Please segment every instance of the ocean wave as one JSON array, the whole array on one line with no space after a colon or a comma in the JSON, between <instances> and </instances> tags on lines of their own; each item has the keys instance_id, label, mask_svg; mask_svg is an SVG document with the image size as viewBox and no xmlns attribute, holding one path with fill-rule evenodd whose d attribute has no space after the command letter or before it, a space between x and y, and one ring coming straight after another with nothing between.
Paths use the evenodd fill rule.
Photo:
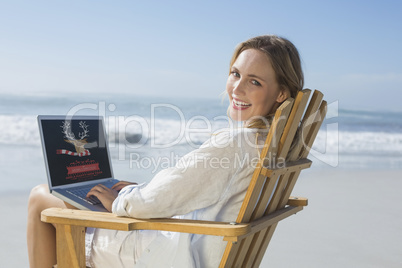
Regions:
<instances>
[{"instance_id":1,"label":"ocean wave","mask_svg":"<svg viewBox=\"0 0 402 268\"><path fill-rule=\"evenodd\" d=\"M0 124L2 128L0 132L0 144L19 145L23 146L28 145L40 145L40 138L36 116L10 115L0 115Z\"/></svg>"},{"instance_id":2,"label":"ocean wave","mask_svg":"<svg viewBox=\"0 0 402 268\"><path fill-rule=\"evenodd\" d=\"M137 117L119 117L121 118L112 117L105 120L109 143L114 144L125 144L139 147L140 145L150 144L161 147L166 147L170 145L183 144L201 145L214 131L221 128L225 125L222 121L212 122L208 125L206 120L194 120L190 123L184 120L166 119L160 119L150 120L149 118ZM0 144L28 146L40 146L40 135L36 116L24 115L0 115L0 125L4 126L0 132Z\"/></svg>"},{"instance_id":3,"label":"ocean wave","mask_svg":"<svg viewBox=\"0 0 402 268\"><path fill-rule=\"evenodd\" d=\"M222 120L210 121L201 118L191 121L185 121L174 119L159 119L151 120L147 118L138 117L129 119L128 118L115 118L111 120L107 118L106 125L109 141L110 144L124 144L133 148L138 148L145 145L150 145L156 148L165 148L172 147L176 145L189 145L196 148L211 136L210 135L220 129L228 126L227 121ZM335 125L328 124L321 129L312 149L318 153L327 154L362 155L366 154L375 155L402 156L402 133L398 132L377 131L377 128L371 131L351 130L343 130ZM0 115L0 124L3 128L0 132L0 144L24 146L40 146L40 138L36 116L26 115Z\"/></svg>"},{"instance_id":4,"label":"ocean wave","mask_svg":"<svg viewBox=\"0 0 402 268\"><path fill-rule=\"evenodd\" d=\"M324 130L319 132L312 148L318 152L329 154L354 155L363 155L367 154L374 155L402 156L402 134L397 133L375 132L369 132L335 131L326 131Z\"/></svg>"},{"instance_id":5,"label":"ocean wave","mask_svg":"<svg viewBox=\"0 0 402 268\"><path fill-rule=\"evenodd\" d=\"M139 146L147 144L150 144L157 148L159 147L164 148L175 145L186 144L197 146L201 145L213 132L226 126L224 122L220 121L212 122L208 120L194 120L190 122L185 120L163 119L150 120L149 118L145 119L138 119L129 121L120 120L120 122L112 121L107 121L108 129L109 142L114 143L123 143L128 145Z\"/></svg>"}]
</instances>

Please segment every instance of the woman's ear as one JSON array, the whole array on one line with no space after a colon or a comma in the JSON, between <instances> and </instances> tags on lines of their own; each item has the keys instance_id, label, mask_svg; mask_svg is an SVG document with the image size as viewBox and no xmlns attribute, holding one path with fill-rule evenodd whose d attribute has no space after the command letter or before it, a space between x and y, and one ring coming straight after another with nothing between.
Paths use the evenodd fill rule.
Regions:
<instances>
[{"instance_id":1,"label":"woman's ear","mask_svg":"<svg viewBox=\"0 0 402 268\"><path fill-rule=\"evenodd\" d=\"M286 99L290 97L290 93L288 89L281 89L278 96L276 100L276 102L281 103L286 100Z\"/></svg>"}]
</instances>

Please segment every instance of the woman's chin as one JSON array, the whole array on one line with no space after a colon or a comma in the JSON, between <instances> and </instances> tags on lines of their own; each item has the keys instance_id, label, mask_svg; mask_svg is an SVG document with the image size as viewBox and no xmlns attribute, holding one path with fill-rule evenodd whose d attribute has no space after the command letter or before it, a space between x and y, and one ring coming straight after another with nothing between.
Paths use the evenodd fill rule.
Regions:
<instances>
[{"instance_id":1,"label":"woman's chin","mask_svg":"<svg viewBox=\"0 0 402 268\"><path fill-rule=\"evenodd\" d=\"M237 112L233 113L234 112L230 113L230 118L234 121L239 121L237 122L243 121L245 120L241 118L243 117Z\"/></svg>"}]
</instances>

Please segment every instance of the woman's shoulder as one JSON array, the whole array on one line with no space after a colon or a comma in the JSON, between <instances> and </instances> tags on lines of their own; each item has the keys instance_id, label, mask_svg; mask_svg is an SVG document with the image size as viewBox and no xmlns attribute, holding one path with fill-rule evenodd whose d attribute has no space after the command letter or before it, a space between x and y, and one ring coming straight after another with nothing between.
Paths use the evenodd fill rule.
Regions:
<instances>
[{"instance_id":1,"label":"woman's shoulder","mask_svg":"<svg viewBox=\"0 0 402 268\"><path fill-rule=\"evenodd\" d=\"M255 147L261 145L261 138L265 135L261 135L259 130L254 128L238 128L232 129L226 128L228 129L222 129L212 134L210 138L201 146L201 148L206 147L211 147L209 146L215 147L222 148L227 146L235 149L236 148Z\"/></svg>"}]
</instances>

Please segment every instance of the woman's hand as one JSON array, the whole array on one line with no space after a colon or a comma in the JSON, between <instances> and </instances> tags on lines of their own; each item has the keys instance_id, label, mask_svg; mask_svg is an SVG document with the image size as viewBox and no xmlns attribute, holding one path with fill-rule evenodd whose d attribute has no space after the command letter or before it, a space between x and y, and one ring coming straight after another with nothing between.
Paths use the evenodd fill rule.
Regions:
<instances>
[{"instance_id":1,"label":"woman's hand","mask_svg":"<svg viewBox=\"0 0 402 268\"><path fill-rule=\"evenodd\" d=\"M118 191L114 189L111 189L101 184L94 186L89 192L88 191L87 197L92 196L96 196L106 209L110 212L112 211L112 205L114 201L118 195Z\"/></svg>"},{"instance_id":2,"label":"woman's hand","mask_svg":"<svg viewBox=\"0 0 402 268\"><path fill-rule=\"evenodd\" d=\"M125 181L121 181L113 185L111 189L101 184L97 185L90 190L87 195L87 197L92 196L96 196L106 209L110 212L112 211L112 205L114 201L117 197L120 190L126 186L131 185L137 185L137 183L129 182Z\"/></svg>"},{"instance_id":3,"label":"woman's hand","mask_svg":"<svg viewBox=\"0 0 402 268\"><path fill-rule=\"evenodd\" d=\"M111 189L113 189L117 191L119 191L126 186L131 185L137 185L137 183L130 182L126 181L119 181L119 182L113 185Z\"/></svg>"}]
</instances>

